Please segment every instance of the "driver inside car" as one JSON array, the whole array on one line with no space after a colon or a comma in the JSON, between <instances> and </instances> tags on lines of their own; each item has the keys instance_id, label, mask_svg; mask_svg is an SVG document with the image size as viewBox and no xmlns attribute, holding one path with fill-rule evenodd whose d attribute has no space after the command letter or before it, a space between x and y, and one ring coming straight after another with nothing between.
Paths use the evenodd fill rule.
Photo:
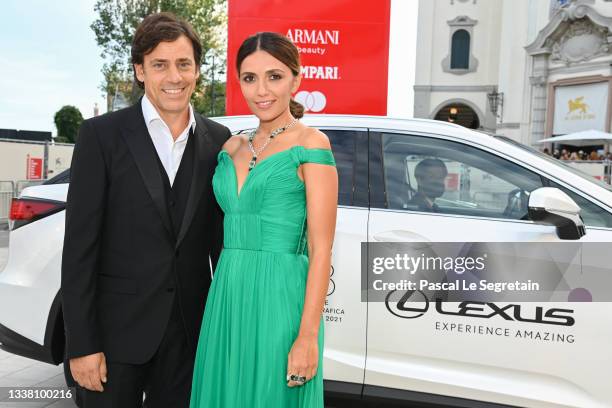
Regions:
<instances>
[{"instance_id":1,"label":"driver inside car","mask_svg":"<svg viewBox=\"0 0 612 408\"><path fill-rule=\"evenodd\" d=\"M428 158L421 161L416 165L414 173L417 183L417 191L408 204L416 206L418 211L429 212L440 212L439 206L435 203L435 199L442 196L445 191L445 180L448 174L446 166L440 159L434 158Z\"/></svg>"}]
</instances>

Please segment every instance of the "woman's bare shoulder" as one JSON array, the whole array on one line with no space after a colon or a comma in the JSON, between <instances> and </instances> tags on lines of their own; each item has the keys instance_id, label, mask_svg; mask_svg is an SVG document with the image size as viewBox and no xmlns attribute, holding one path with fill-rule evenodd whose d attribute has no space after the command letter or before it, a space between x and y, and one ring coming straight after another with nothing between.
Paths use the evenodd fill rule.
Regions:
<instances>
[{"instance_id":1,"label":"woman's bare shoulder","mask_svg":"<svg viewBox=\"0 0 612 408\"><path fill-rule=\"evenodd\" d=\"M300 137L300 144L306 148L314 148L331 149L329 138L324 133L317 129L310 127L304 127L304 128Z\"/></svg>"},{"instance_id":2,"label":"woman's bare shoulder","mask_svg":"<svg viewBox=\"0 0 612 408\"><path fill-rule=\"evenodd\" d=\"M224 144L222 147L223 150L227 151L230 156L233 156L241 147L247 140L245 136L246 135L237 134L239 135L234 135L229 138Z\"/></svg>"}]
</instances>

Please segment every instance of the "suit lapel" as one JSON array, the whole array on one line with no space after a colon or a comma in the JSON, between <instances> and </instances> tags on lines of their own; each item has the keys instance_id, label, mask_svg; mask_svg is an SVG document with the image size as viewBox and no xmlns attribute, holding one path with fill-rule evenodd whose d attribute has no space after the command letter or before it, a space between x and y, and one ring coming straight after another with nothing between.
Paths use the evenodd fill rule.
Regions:
<instances>
[{"instance_id":1,"label":"suit lapel","mask_svg":"<svg viewBox=\"0 0 612 408\"><path fill-rule=\"evenodd\" d=\"M166 203L165 193L162 176L156 157L157 153L146 126L142 112L141 103L136 103L130 108L132 117L122 129L122 135L134 159L146 187L160 215L163 224L172 237L173 231Z\"/></svg>"},{"instance_id":2,"label":"suit lapel","mask_svg":"<svg viewBox=\"0 0 612 408\"><path fill-rule=\"evenodd\" d=\"M208 178L211 167L213 163L214 151L212 142L206 126L200 115L195 114L196 126L194 135L194 148L195 152L193 170L188 199L176 243L176 248L178 248L188 230L203 192L208 184Z\"/></svg>"}]
</instances>

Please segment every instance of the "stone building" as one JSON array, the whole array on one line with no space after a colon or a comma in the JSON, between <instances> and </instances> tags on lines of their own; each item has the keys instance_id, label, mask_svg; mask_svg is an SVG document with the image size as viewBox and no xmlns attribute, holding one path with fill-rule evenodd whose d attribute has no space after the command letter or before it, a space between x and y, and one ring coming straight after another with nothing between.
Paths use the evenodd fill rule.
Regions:
<instances>
[{"instance_id":1,"label":"stone building","mask_svg":"<svg viewBox=\"0 0 612 408\"><path fill-rule=\"evenodd\" d=\"M471 128L477 128L508 136L522 143L532 145L541 138L592 129L609 132L611 123L612 59L612 0L421 0L419 4L418 35L415 86L414 116L452 121Z\"/></svg>"}]
</instances>

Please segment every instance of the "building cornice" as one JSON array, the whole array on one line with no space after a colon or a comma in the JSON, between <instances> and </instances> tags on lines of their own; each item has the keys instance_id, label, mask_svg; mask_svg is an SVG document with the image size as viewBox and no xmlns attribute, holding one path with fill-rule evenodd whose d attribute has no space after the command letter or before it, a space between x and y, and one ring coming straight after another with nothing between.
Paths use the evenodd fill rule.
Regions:
<instances>
[{"instance_id":1,"label":"building cornice","mask_svg":"<svg viewBox=\"0 0 612 408\"><path fill-rule=\"evenodd\" d=\"M582 19L586 17L594 24L607 30L608 35L607 40L612 42L612 17L608 17L604 16L591 6L593 0L579 0L559 9L550 21L538 34L535 40L529 45L525 47L528 54L532 56L544 54L550 54L554 52L553 47L554 43L560 39L574 21Z\"/></svg>"},{"instance_id":2,"label":"building cornice","mask_svg":"<svg viewBox=\"0 0 612 408\"><path fill-rule=\"evenodd\" d=\"M476 85L472 86L468 85L414 85L413 89L417 92L483 92L487 92L487 93L496 91L499 88L495 85Z\"/></svg>"},{"instance_id":3,"label":"building cornice","mask_svg":"<svg viewBox=\"0 0 612 408\"><path fill-rule=\"evenodd\" d=\"M478 23L478 20L471 19L470 17L463 15L453 18L455 19L449 20L447 21L448 25L452 27L472 27Z\"/></svg>"}]
</instances>

